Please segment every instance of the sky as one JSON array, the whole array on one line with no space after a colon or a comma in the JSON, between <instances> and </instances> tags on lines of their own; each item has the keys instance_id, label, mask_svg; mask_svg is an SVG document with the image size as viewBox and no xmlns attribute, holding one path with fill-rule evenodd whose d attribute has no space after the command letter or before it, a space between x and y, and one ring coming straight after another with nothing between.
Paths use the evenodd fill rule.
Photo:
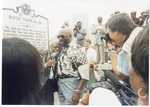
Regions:
<instances>
[{"instance_id":1,"label":"sky","mask_svg":"<svg viewBox=\"0 0 150 107\"><path fill-rule=\"evenodd\" d=\"M111 14L115 12L115 11L126 12L127 12L129 15L131 11L137 11L137 16L139 17L141 13L142 12L148 9L149 9L149 4L150 4L149 0L3 0L2 7L5 8L14 8L14 10L16 6L20 6L24 3L28 3L26 4L30 5L31 9L35 10L36 14L38 14L47 18L48 18L49 22L49 38L51 38L57 34L62 25L63 25L64 21L68 21L70 25L71 28L74 28L73 16L74 16L77 14L83 14L87 16L88 18L88 26L86 26L87 30L94 24L97 24L97 20L95 19L99 16L102 16L103 18L103 23L106 23Z\"/></svg>"}]
</instances>

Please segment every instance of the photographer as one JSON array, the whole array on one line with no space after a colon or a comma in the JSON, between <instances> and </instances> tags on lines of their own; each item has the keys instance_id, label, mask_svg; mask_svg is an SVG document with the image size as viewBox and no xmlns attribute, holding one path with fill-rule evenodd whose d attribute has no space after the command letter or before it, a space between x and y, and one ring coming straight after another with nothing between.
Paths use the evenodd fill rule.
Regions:
<instances>
[{"instance_id":1,"label":"photographer","mask_svg":"<svg viewBox=\"0 0 150 107\"><path fill-rule=\"evenodd\" d=\"M142 29L141 27L137 27L137 26L132 20L127 13L119 13L114 15L108 20L107 25L107 30L109 34L109 41L107 37L107 42L109 42L109 44L107 45L109 49L109 55L112 63L112 67L114 74L121 78L122 80L127 79L128 81L129 72L128 74L129 66L127 59L127 56L131 54L131 49L132 43L134 40L134 39ZM94 103L90 103L95 99L96 100L99 102L94 102L98 104L99 103L105 99L105 97L109 100L110 96L108 98L107 94L105 95L103 95L104 99L101 99L97 100L99 98L91 97L90 100L88 96L86 99L87 100L82 100L81 103L88 104L92 104ZM121 48L120 51L116 50L112 49L116 47L116 46ZM115 103L114 101L114 104L118 104L120 103ZM99 94L95 94L94 96L98 95ZM114 96L113 93L112 96ZM93 93L94 89L92 92ZM101 92L100 90L99 92ZM98 93L97 91L96 93ZM127 98L126 100L128 100ZM91 102L88 102L89 101ZM106 104L107 106L107 103Z\"/></svg>"},{"instance_id":2,"label":"photographer","mask_svg":"<svg viewBox=\"0 0 150 107\"><path fill-rule=\"evenodd\" d=\"M131 49L130 51L131 53L127 58L129 65L129 69L128 69L130 80L131 85L133 90L130 89L127 84L114 75L113 73L105 72L105 76L111 80L112 80L116 90L119 92L118 96L115 90L114 92L112 86L111 86L105 83L105 84L100 83L98 84L99 88L95 87L95 88L90 95L89 99L89 105L108 105L107 103L114 105L118 105L119 104L117 98L116 100L115 93L122 105L138 105L142 106L145 105L149 105L149 91L148 93L149 88L148 84L149 78L148 74L149 72L149 65L148 61L149 53L149 26L146 26L137 34L132 43ZM104 89L106 85L107 89ZM111 89L113 92L110 92ZM106 96L107 100L105 98ZM110 90L106 90L109 89L110 89Z\"/></svg>"},{"instance_id":3,"label":"photographer","mask_svg":"<svg viewBox=\"0 0 150 107\"><path fill-rule=\"evenodd\" d=\"M78 21L74 29L73 30L74 36L77 40L77 44L81 45L83 47L85 37L87 34L87 33L86 29L83 29L82 26L82 22L80 21Z\"/></svg>"},{"instance_id":4,"label":"photographer","mask_svg":"<svg viewBox=\"0 0 150 107\"><path fill-rule=\"evenodd\" d=\"M101 42L101 38L105 33L105 25L102 24L103 19L101 18L103 17L98 17L97 19L98 25L94 26L94 30L93 28L92 33L94 36L94 41L93 41L97 56L97 62L100 63L98 62L103 63L104 63L104 55L105 57L104 52L104 45L102 41Z\"/></svg>"},{"instance_id":5,"label":"photographer","mask_svg":"<svg viewBox=\"0 0 150 107\"><path fill-rule=\"evenodd\" d=\"M89 79L86 83L84 91L86 92L86 91L90 89L91 84L96 82L104 80L104 75L103 71L99 70L97 70L98 66L98 64L96 64L96 51L92 48L91 47L91 40L89 39L85 39L84 43L84 47L81 48L86 52L86 54L89 66Z\"/></svg>"},{"instance_id":6,"label":"photographer","mask_svg":"<svg viewBox=\"0 0 150 107\"><path fill-rule=\"evenodd\" d=\"M140 26L144 26L148 25L149 15L149 10L142 12L140 18L139 16L140 20L138 24Z\"/></svg>"},{"instance_id":7,"label":"photographer","mask_svg":"<svg viewBox=\"0 0 150 107\"><path fill-rule=\"evenodd\" d=\"M114 73L118 76L123 79L127 79L128 77L128 70L127 55L131 54L130 53L132 42L137 35L142 29L141 27L137 27L137 26L132 20L127 13L120 13L113 16L108 20L107 25L107 30L111 39L111 42L122 49L121 50L119 53L114 53L113 50L111 51L109 51L110 58L112 62L112 68ZM108 45L110 49L111 50L113 46L114 48L114 45L111 45L112 43Z\"/></svg>"}]
</instances>

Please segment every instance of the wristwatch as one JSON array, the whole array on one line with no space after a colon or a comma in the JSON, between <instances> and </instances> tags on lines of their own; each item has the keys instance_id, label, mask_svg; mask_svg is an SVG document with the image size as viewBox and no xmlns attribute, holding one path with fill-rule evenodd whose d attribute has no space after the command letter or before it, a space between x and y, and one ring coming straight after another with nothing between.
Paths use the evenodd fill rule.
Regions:
<instances>
[{"instance_id":1,"label":"wristwatch","mask_svg":"<svg viewBox=\"0 0 150 107\"><path fill-rule=\"evenodd\" d=\"M80 95L81 91L77 89L77 90L74 91L78 93L79 93Z\"/></svg>"}]
</instances>

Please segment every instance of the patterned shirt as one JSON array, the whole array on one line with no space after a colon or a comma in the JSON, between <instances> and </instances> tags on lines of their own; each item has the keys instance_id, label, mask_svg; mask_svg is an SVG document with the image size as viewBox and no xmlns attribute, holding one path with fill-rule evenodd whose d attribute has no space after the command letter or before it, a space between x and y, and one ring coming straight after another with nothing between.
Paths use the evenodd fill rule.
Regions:
<instances>
[{"instance_id":1,"label":"patterned shirt","mask_svg":"<svg viewBox=\"0 0 150 107\"><path fill-rule=\"evenodd\" d=\"M79 77L87 80L89 79L89 71L87 59L85 51L83 51L81 46L79 45L78 45L72 41L72 43L71 41L69 45L68 43L68 47L64 47L63 50L62 50L58 60L58 65L59 63L58 68L59 66L58 71L58 75L64 74L66 75L70 75L75 77Z\"/></svg>"}]
</instances>

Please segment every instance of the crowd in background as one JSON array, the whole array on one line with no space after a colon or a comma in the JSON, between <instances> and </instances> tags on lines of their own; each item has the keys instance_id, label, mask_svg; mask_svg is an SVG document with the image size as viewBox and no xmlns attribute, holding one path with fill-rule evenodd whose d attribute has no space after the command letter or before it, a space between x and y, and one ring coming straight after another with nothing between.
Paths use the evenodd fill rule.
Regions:
<instances>
[{"instance_id":1,"label":"crowd in background","mask_svg":"<svg viewBox=\"0 0 150 107\"><path fill-rule=\"evenodd\" d=\"M148 35L149 27L149 10L142 12L140 17L137 17L135 11L130 14L122 13L118 11L111 15L107 23L103 24L103 20L102 16L97 16L97 24L93 27L91 32L93 40L88 37L88 31L82 27L82 22L79 20L76 24L74 29L70 29L69 22L65 22L62 26L61 30L58 33L56 40L52 40L50 44L49 49L45 51L41 50L38 52L36 48L29 43L24 40L16 38L8 39L3 38L2 49L3 54L2 59L2 104L37 104L54 105L54 92L58 92L59 100L61 105L75 105L79 104L100 105L122 105L112 92L101 88L93 92L95 97L97 94L96 101L92 96L92 92L90 95L90 88L93 83L99 82L106 81L106 78L104 72L100 67L99 64L104 64L109 62L107 61L111 61L112 71L114 74L126 82L133 90L138 96L138 100L136 105L148 105L148 82L149 84L148 75L148 66L149 33ZM126 57L130 57L128 61ZM109 97L108 99L107 100L105 96ZM142 67L140 68L139 63ZM112 96L111 98L108 95Z\"/></svg>"}]
</instances>

